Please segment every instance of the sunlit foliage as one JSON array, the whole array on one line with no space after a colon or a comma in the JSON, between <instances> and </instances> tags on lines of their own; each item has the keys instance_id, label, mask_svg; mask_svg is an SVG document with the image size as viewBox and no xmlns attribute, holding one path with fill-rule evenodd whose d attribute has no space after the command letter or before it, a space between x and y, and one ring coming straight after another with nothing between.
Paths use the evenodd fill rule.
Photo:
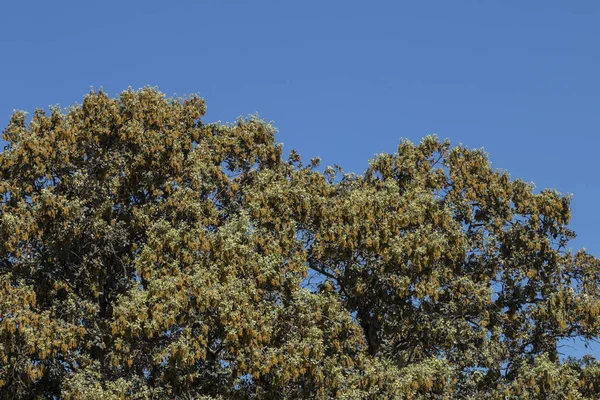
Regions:
<instances>
[{"instance_id":1,"label":"sunlit foliage","mask_svg":"<svg viewBox=\"0 0 600 400\"><path fill-rule=\"evenodd\" d=\"M562 360L559 341L570 338L597 340L600 334L600 261L582 251L572 253L567 244L575 235L567 227L570 217L569 198L551 190L535 191L531 185L492 168L485 153L426 136L418 145L402 140L396 153L376 155L363 175L346 174L339 167L320 170L316 159L304 166L295 151L284 159L272 125L252 116L228 125L202 122L205 104L201 98L169 99L155 89L127 90L112 100L102 91L86 94L82 104L63 110L15 112L2 136L7 144L0 158L0 398L127 399L175 398L188 399L300 398L393 399L527 399L598 398L600 394L600 364L592 358Z\"/></svg>"}]
</instances>

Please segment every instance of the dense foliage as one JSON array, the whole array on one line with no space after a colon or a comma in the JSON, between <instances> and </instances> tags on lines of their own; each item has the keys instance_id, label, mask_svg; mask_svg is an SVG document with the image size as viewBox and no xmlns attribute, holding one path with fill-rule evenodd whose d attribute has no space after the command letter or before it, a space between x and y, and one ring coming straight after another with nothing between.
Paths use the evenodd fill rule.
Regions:
<instances>
[{"instance_id":1,"label":"dense foliage","mask_svg":"<svg viewBox=\"0 0 600 400\"><path fill-rule=\"evenodd\" d=\"M378 154L363 175L344 174L339 167L318 171L318 159L305 166L294 151L285 161L271 125L252 116L229 125L203 123L204 101L198 97L167 99L155 89L124 92L113 100L101 91L87 94L82 103L67 110L36 111L29 122L23 112L15 112L3 134L6 145L0 159L0 398L118 399L122 398L239 399L247 398L500 399L598 398L600 394L600 364L592 358L561 360L559 342L565 338L597 339L600 334L600 261L582 251L572 254L567 245L575 235L566 227L570 217L569 198L549 189L537 193L529 184L492 169L485 153L427 137L418 145L403 140L395 154Z\"/></svg>"}]
</instances>

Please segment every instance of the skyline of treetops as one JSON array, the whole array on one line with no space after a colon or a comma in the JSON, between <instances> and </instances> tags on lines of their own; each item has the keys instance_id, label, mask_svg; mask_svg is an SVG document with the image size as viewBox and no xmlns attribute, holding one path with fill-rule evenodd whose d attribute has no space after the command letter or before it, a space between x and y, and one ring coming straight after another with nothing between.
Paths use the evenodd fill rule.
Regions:
<instances>
[{"instance_id":1,"label":"skyline of treetops","mask_svg":"<svg viewBox=\"0 0 600 400\"><path fill-rule=\"evenodd\" d=\"M560 348L565 339L597 341L600 334L600 261L583 250L571 250L570 197L551 189L535 190L532 184L493 168L486 153L428 135L417 143L402 139L395 153L379 153L362 173L346 173L338 166L321 168L317 158L306 161L295 150L284 156L273 125L253 115L228 124L204 122L205 102L198 96L168 98L156 88L127 89L113 99L101 90L85 94L82 103L68 108L14 112L1 138L7 143L0 155L0 358L0 398L129 399L270 399L274 398L419 399L591 399L600 396L600 363L592 356L567 358Z\"/></svg>"}]
</instances>

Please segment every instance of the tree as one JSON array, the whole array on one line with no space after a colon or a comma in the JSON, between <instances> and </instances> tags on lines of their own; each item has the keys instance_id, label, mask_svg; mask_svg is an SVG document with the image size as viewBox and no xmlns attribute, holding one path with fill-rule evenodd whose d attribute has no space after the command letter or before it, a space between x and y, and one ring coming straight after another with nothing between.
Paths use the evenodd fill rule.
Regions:
<instances>
[{"instance_id":1,"label":"tree","mask_svg":"<svg viewBox=\"0 0 600 400\"><path fill-rule=\"evenodd\" d=\"M549 189L536 193L529 184L492 169L485 154L427 136L417 145L402 140L397 153L377 155L363 175L346 174L338 167L318 171L318 159L304 166L295 151L284 161L272 125L253 116L228 125L202 123L205 106L201 98L169 99L153 88L127 91L112 100L103 91L88 93L81 104L65 110L35 111L29 123L24 112L14 112L2 138L8 143L0 157L0 363L0 397L20 399L271 398L471 398L597 398L600 394L600 364L594 359L560 361L559 341L566 338L598 339L600 332L600 261L582 251L573 254L566 247L575 234L568 229L569 198Z\"/></svg>"}]
</instances>

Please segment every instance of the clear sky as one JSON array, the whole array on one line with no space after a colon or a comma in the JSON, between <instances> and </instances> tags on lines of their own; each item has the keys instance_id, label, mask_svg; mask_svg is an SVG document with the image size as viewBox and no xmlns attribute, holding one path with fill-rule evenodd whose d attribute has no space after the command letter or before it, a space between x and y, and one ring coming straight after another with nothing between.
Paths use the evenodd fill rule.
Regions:
<instances>
[{"instance_id":1,"label":"clear sky","mask_svg":"<svg viewBox=\"0 0 600 400\"><path fill-rule=\"evenodd\" d=\"M320 155L324 165L338 163L347 171L362 172L376 152L394 152L401 136L416 142L431 132L473 148L485 148L494 166L510 171L512 177L534 182L539 189L550 187L573 195L572 227L579 235L572 248L584 247L600 257L599 205L600 185L600 0L542 0L336 1L330 0L112 1L0 1L0 125L3 130L13 109L31 110L57 104L67 106L80 101L91 87L103 87L112 97L128 87L156 86L168 95L200 94L207 102L206 121L233 121L237 116L255 113L275 123L285 150L297 149L305 160ZM587 350L578 344L566 351L578 355L594 352L600 358L600 345Z\"/></svg>"}]
</instances>

